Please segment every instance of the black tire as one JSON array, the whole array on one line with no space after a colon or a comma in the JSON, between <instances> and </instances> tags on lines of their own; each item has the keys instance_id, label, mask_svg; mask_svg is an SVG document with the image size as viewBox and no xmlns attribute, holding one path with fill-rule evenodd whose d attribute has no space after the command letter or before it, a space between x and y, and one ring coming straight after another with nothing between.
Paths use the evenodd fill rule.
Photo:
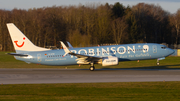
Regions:
<instances>
[{"instance_id":1,"label":"black tire","mask_svg":"<svg viewBox=\"0 0 180 101\"><path fill-rule=\"evenodd\" d=\"M90 71L94 71L95 69L94 65L93 67L92 65L89 69Z\"/></svg>"},{"instance_id":2,"label":"black tire","mask_svg":"<svg viewBox=\"0 0 180 101\"><path fill-rule=\"evenodd\" d=\"M160 63L158 61L157 63L158 67Z\"/></svg>"}]
</instances>

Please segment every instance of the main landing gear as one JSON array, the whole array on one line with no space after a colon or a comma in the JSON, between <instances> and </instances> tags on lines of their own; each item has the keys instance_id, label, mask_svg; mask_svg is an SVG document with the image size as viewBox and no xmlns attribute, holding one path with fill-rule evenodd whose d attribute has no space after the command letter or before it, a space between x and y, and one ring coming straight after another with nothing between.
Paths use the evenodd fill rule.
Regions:
<instances>
[{"instance_id":1,"label":"main landing gear","mask_svg":"<svg viewBox=\"0 0 180 101\"><path fill-rule=\"evenodd\" d=\"M95 70L94 63L91 63L91 65L89 69L90 71L94 71Z\"/></svg>"}]
</instances>

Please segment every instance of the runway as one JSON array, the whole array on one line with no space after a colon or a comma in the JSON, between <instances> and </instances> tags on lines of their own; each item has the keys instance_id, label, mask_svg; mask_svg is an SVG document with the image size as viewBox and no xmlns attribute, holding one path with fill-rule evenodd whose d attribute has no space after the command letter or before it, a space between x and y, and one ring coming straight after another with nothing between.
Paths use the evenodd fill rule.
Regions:
<instances>
[{"instance_id":1,"label":"runway","mask_svg":"<svg viewBox=\"0 0 180 101\"><path fill-rule=\"evenodd\" d=\"M144 69L97 69L94 71L90 71L87 69L0 69L0 84L38 84L57 83L91 83L110 82L145 82L164 81L180 81L180 69L154 69L150 70Z\"/></svg>"}]
</instances>

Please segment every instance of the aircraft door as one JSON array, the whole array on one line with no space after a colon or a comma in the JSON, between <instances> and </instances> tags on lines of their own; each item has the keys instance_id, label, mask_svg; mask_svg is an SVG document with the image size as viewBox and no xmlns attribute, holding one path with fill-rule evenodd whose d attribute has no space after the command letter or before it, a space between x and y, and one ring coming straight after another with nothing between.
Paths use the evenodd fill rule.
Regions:
<instances>
[{"instance_id":1,"label":"aircraft door","mask_svg":"<svg viewBox=\"0 0 180 101\"><path fill-rule=\"evenodd\" d=\"M37 54L37 61L40 62L42 61L41 54Z\"/></svg>"},{"instance_id":2,"label":"aircraft door","mask_svg":"<svg viewBox=\"0 0 180 101\"><path fill-rule=\"evenodd\" d=\"M155 45L153 45L152 49L153 47L153 53L157 53L157 46Z\"/></svg>"}]
</instances>

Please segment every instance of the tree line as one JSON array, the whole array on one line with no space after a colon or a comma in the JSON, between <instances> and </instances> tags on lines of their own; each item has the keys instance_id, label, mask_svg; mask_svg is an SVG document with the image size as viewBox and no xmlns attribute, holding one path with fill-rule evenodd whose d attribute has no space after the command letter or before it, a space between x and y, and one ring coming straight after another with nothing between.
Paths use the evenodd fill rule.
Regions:
<instances>
[{"instance_id":1,"label":"tree line","mask_svg":"<svg viewBox=\"0 0 180 101\"><path fill-rule=\"evenodd\" d=\"M83 5L73 6L58 6L38 8L29 9L27 10L14 8L13 10L0 10L0 45L2 45L2 51L10 51L14 50L6 25L6 23L13 23L32 41L35 45L43 47L48 46L55 46L59 47L60 45L59 41L68 41L75 47L79 47L92 46L100 44L109 43L116 44L139 43L161 43L176 44L180 44L180 37L179 33L180 29L180 9L174 14L170 14L170 13L162 9L159 5L140 3L131 7L127 6L127 8L120 3L118 2L113 5L105 4L95 4L97 3Z\"/></svg>"}]
</instances>

